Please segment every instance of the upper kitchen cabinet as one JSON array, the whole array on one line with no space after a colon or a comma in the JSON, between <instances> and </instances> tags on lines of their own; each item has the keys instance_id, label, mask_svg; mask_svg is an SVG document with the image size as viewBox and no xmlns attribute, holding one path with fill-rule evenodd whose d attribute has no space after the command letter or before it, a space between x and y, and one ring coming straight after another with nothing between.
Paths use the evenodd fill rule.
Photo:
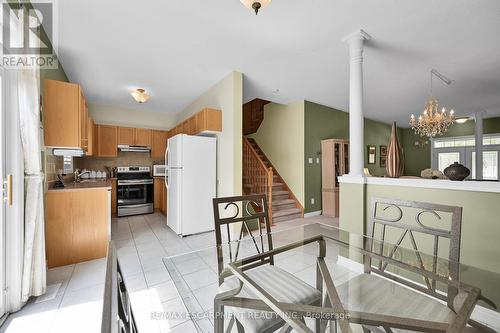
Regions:
<instances>
[{"instance_id":1,"label":"upper kitchen cabinet","mask_svg":"<svg viewBox=\"0 0 500 333\"><path fill-rule=\"evenodd\" d=\"M87 130L88 136L87 134L88 140L88 145L87 150L85 155L88 156L92 156L96 154L96 141L95 128L95 124L93 120L89 117L87 117Z\"/></svg>"},{"instance_id":2,"label":"upper kitchen cabinet","mask_svg":"<svg viewBox=\"0 0 500 333\"><path fill-rule=\"evenodd\" d=\"M118 155L117 148L118 134L118 130L116 126L104 125L98 125L97 127L98 137L97 135L98 157L115 157Z\"/></svg>"},{"instance_id":3,"label":"upper kitchen cabinet","mask_svg":"<svg viewBox=\"0 0 500 333\"><path fill-rule=\"evenodd\" d=\"M134 145L135 143L135 128L123 127L118 127L118 144L121 145Z\"/></svg>"},{"instance_id":4,"label":"upper kitchen cabinet","mask_svg":"<svg viewBox=\"0 0 500 333\"><path fill-rule=\"evenodd\" d=\"M168 135L168 131L152 130L151 158L157 159L159 158L164 159L164 157L167 145Z\"/></svg>"},{"instance_id":5,"label":"upper kitchen cabinet","mask_svg":"<svg viewBox=\"0 0 500 333\"><path fill-rule=\"evenodd\" d=\"M142 146L146 146L150 147L152 143L152 131L153 130L149 129L136 128L135 131L135 145Z\"/></svg>"},{"instance_id":6,"label":"upper kitchen cabinet","mask_svg":"<svg viewBox=\"0 0 500 333\"><path fill-rule=\"evenodd\" d=\"M150 129L134 128L122 127L118 127L118 145L126 145L147 146L151 146L152 136L152 132Z\"/></svg>"},{"instance_id":7,"label":"upper kitchen cabinet","mask_svg":"<svg viewBox=\"0 0 500 333\"><path fill-rule=\"evenodd\" d=\"M44 119L44 140L46 146L55 147L82 148L86 151L88 148L88 133L87 129L88 117L88 111L82 89L78 84L52 80L45 80L44 85L43 113Z\"/></svg>"},{"instance_id":8,"label":"upper kitchen cabinet","mask_svg":"<svg viewBox=\"0 0 500 333\"><path fill-rule=\"evenodd\" d=\"M222 113L220 110L205 108L199 112L195 115L196 119L196 134L204 132L222 132Z\"/></svg>"}]
</instances>

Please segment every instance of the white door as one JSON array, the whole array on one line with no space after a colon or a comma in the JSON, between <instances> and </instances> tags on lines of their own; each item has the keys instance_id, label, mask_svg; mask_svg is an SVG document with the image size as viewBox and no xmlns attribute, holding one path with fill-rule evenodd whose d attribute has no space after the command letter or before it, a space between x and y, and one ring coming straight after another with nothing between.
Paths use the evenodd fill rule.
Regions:
<instances>
[{"instance_id":1,"label":"white door","mask_svg":"<svg viewBox=\"0 0 500 333\"><path fill-rule=\"evenodd\" d=\"M432 168L439 170L443 173L444 169L455 162L462 163L460 164L465 164L466 156L465 148L458 147L456 148L441 148L433 150L432 155Z\"/></svg>"},{"instance_id":2,"label":"white door","mask_svg":"<svg viewBox=\"0 0 500 333\"><path fill-rule=\"evenodd\" d=\"M483 179L488 180L500 180L500 170L499 166L500 156L500 145L487 145L483 147ZM471 174L469 178L474 179L476 178L475 162L476 160L475 155L475 151L474 147L468 147L466 150L466 157L465 165L471 170Z\"/></svg>"},{"instance_id":3,"label":"white door","mask_svg":"<svg viewBox=\"0 0 500 333\"><path fill-rule=\"evenodd\" d=\"M5 226L6 220L5 215L6 201L2 200L0 204L0 317L5 314L5 293L3 292L5 289L6 272L5 257ZM0 180L6 180L5 169L5 144L6 138L5 123L4 80L3 71L0 70ZM5 186L5 190L7 190L7 186Z\"/></svg>"}]
</instances>

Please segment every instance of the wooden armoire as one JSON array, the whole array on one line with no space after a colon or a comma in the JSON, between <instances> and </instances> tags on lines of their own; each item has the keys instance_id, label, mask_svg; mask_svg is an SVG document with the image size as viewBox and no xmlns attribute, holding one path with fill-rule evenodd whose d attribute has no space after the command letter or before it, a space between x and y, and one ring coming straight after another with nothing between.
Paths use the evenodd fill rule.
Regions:
<instances>
[{"instance_id":1,"label":"wooden armoire","mask_svg":"<svg viewBox=\"0 0 500 333\"><path fill-rule=\"evenodd\" d=\"M321 141L322 171L322 214L331 217L339 217L339 186L338 177L348 173L349 163L349 144L348 140L340 139L329 139Z\"/></svg>"}]
</instances>

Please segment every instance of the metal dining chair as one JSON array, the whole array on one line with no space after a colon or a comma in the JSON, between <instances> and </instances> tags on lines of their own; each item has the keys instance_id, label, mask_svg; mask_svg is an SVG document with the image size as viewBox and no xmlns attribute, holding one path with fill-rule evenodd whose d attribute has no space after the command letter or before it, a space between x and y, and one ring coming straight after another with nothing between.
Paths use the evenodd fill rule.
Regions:
<instances>
[{"instance_id":1,"label":"metal dining chair","mask_svg":"<svg viewBox=\"0 0 500 333\"><path fill-rule=\"evenodd\" d=\"M403 246L411 246L412 250L406 252L406 256L411 255L414 261L421 269L442 274L443 267L438 264L438 256L446 252L448 261L445 270L451 281L459 281L460 240L462 216L462 207L380 198L372 198L368 227L367 250L391 259L404 260L397 255L404 256ZM407 324L413 326L418 320L433 320L437 322L447 322L457 320L457 316L469 315L455 312L462 306L464 295L458 294L458 289L450 284L439 289L439 285L435 279L420 276L420 282L415 282L415 277L399 275L397 270L391 268L387 261L373 260L371 256L365 256L364 267L365 274L361 274L339 286L338 291L343 305L349 311L356 311L408 318ZM466 317L467 323L480 330L488 330L485 326ZM364 330L381 331L381 327L373 326L364 326ZM391 332L391 327L382 327L387 333ZM427 249L422 248L427 244Z\"/></svg>"},{"instance_id":2,"label":"metal dining chair","mask_svg":"<svg viewBox=\"0 0 500 333\"><path fill-rule=\"evenodd\" d=\"M216 241L218 248L217 252L219 279L219 293L229 292L238 288L240 282L235 276L225 276L224 267L225 262L235 262L242 257L241 253L246 251L242 256L247 256L250 250L254 250L252 254L259 254L273 249L273 245L267 200L265 195L250 195L213 199ZM251 266L246 273L261 287L274 297L278 301L297 304L316 305L321 305L321 292L288 272L274 265L274 256L271 255ZM236 322L238 332L254 333L273 332L281 328L283 332L290 332L291 328L276 314L250 308L226 307L232 315L227 330L228 333ZM237 296L249 299L259 299L244 285ZM238 242L234 242L242 239L246 233L253 242L243 250ZM224 307L219 305L216 296L214 310L219 313L224 313ZM219 328L224 327L224 318L219 316L216 320ZM232 234L237 228L238 224L242 224L237 238L233 239ZM316 331L320 331L320 322L316 319ZM224 230L226 239L222 240ZM255 229L255 223L259 224ZM250 242L245 242L246 246Z\"/></svg>"}]
</instances>

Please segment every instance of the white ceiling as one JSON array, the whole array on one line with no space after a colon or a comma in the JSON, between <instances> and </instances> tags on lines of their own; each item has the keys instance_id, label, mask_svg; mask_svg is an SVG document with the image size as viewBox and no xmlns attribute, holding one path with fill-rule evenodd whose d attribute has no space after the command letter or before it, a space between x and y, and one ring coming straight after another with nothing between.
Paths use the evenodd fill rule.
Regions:
<instances>
[{"instance_id":1,"label":"white ceiling","mask_svg":"<svg viewBox=\"0 0 500 333\"><path fill-rule=\"evenodd\" d=\"M257 17L237 0L59 0L59 56L69 80L83 84L89 102L137 109L129 94L133 88L144 87L153 94L151 100L140 107L173 115L177 113L213 84L233 70L244 73L244 101L258 97L284 103L305 99L344 110L348 110L348 48L340 39L360 27L373 37L365 49L364 66L365 90L365 113L367 117L387 122L395 120L401 125L406 125L410 113L420 113L429 93L429 69L434 68L456 81L450 87L435 81L435 93L441 104L455 108L459 115L485 109L489 116L500 114L500 1L494 0L274 0Z\"/></svg>"}]
</instances>

